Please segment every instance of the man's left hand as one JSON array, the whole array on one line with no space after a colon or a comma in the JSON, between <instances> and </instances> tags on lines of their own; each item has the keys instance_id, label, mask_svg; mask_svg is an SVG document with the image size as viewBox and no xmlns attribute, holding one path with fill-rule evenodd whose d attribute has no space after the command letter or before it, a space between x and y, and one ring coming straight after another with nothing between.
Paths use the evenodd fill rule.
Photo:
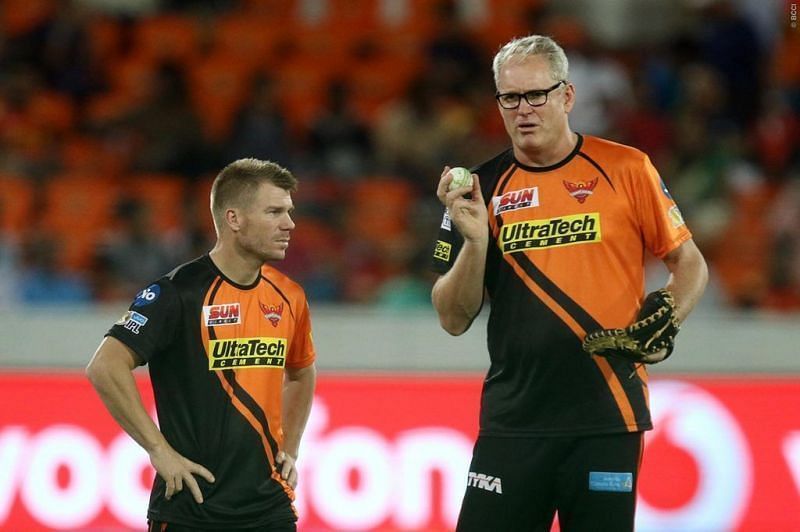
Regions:
<instances>
[{"instance_id":1,"label":"man's left hand","mask_svg":"<svg viewBox=\"0 0 800 532\"><path fill-rule=\"evenodd\" d=\"M282 478L289 484L292 489L295 489L297 485L298 477L296 466L296 458L292 456L284 451L279 451L276 457L277 468Z\"/></svg>"}]
</instances>

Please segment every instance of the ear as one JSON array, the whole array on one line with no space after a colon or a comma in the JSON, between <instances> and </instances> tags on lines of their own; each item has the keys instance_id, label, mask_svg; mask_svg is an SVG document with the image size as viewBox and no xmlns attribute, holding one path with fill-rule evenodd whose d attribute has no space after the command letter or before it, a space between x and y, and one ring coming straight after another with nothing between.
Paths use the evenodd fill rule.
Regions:
<instances>
[{"instance_id":1,"label":"ear","mask_svg":"<svg viewBox=\"0 0 800 532\"><path fill-rule=\"evenodd\" d=\"M225 211L225 220L229 228L234 232L238 232L241 227L241 219L240 214L237 209L230 208Z\"/></svg>"},{"instance_id":2,"label":"ear","mask_svg":"<svg viewBox=\"0 0 800 532\"><path fill-rule=\"evenodd\" d=\"M571 112L575 102L575 88L572 83L568 83L564 91L564 109L565 113Z\"/></svg>"}]
</instances>

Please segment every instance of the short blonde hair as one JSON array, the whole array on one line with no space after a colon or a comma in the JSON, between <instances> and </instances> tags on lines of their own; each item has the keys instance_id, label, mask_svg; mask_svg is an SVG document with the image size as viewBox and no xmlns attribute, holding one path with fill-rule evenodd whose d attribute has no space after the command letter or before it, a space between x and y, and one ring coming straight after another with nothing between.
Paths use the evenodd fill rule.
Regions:
<instances>
[{"instance_id":1,"label":"short blonde hair","mask_svg":"<svg viewBox=\"0 0 800 532\"><path fill-rule=\"evenodd\" d=\"M261 160L253 158L245 158L234 161L221 170L213 182L210 197L211 211L215 226L219 230L224 224L225 211L229 208L246 208L258 187L265 183L270 183L293 193L297 188L298 181L290 171L274 162Z\"/></svg>"},{"instance_id":2,"label":"short blonde hair","mask_svg":"<svg viewBox=\"0 0 800 532\"><path fill-rule=\"evenodd\" d=\"M563 48L550 37L538 35L531 35L524 37L516 38L503 45L494 57L492 66L495 84L497 84L501 68L512 58L524 58L537 55L544 55L549 63L552 80L557 81L568 80L569 63Z\"/></svg>"}]
</instances>

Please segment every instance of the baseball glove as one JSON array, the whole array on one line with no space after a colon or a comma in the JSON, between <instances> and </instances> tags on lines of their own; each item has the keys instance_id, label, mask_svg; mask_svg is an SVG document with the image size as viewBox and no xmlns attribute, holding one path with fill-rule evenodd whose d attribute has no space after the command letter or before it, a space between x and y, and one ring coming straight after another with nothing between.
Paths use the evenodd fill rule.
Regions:
<instances>
[{"instance_id":1,"label":"baseball glove","mask_svg":"<svg viewBox=\"0 0 800 532\"><path fill-rule=\"evenodd\" d=\"M679 329L675 313L674 297L666 289L661 289L647 295L634 323L624 328L595 330L586 335L582 347L588 354L603 356L618 356L635 363L644 363L648 364L662 361L672 354L674 346L674 339ZM655 359L651 356L666 348L666 355Z\"/></svg>"}]
</instances>

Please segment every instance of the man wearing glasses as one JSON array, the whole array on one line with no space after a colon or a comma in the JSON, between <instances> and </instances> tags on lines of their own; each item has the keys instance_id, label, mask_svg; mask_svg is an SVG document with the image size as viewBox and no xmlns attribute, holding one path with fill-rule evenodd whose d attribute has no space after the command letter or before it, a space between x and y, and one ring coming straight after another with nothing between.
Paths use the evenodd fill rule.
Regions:
<instances>
[{"instance_id":1,"label":"man wearing glasses","mask_svg":"<svg viewBox=\"0 0 800 532\"><path fill-rule=\"evenodd\" d=\"M568 78L568 61L561 47L550 38L536 35L513 40L500 49L493 61L497 105L511 142L511 149L472 169L473 184L449 190L452 177L445 166L436 193L446 209L434 255L434 269L440 274L431 295L443 329L455 336L465 332L481 309L485 292L489 297L488 346L491 364L483 385L479 431L457 529L461 531L549 530L557 512L561 530L633 530L637 485L644 431L651 429L645 367L614 356L591 356L581 349L586 333L599 329L625 327L635 319L644 295L644 258L647 251L660 258L671 272L665 286L675 300L675 321L682 322L700 298L707 280L707 268L676 205L646 154L633 148L571 131L568 119L578 93ZM645 362L662 361L670 352L660 351Z\"/></svg>"}]
</instances>

